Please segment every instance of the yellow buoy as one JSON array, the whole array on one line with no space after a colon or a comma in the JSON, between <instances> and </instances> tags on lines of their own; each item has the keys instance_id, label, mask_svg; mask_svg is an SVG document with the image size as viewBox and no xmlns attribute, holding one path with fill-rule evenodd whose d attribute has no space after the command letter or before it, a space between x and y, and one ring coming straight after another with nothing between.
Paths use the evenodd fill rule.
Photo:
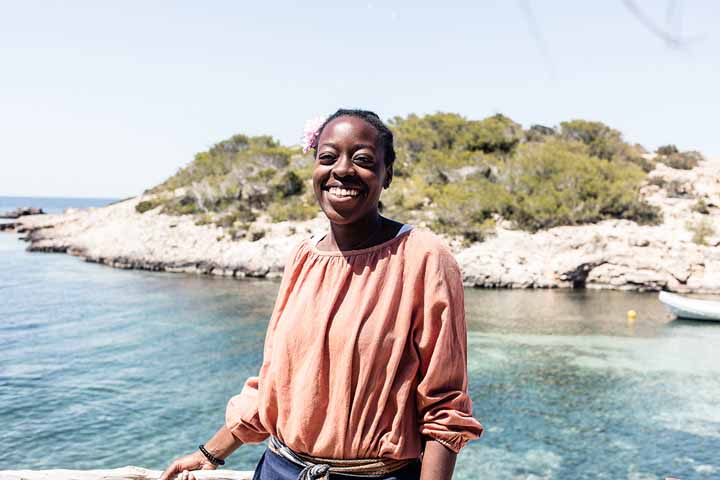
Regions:
<instances>
[{"instance_id":1,"label":"yellow buoy","mask_svg":"<svg viewBox=\"0 0 720 480\"><path fill-rule=\"evenodd\" d=\"M637 316L637 314L635 310L628 310L627 314L627 318L629 322L632 322L636 320Z\"/></svg>"}]
</instances>

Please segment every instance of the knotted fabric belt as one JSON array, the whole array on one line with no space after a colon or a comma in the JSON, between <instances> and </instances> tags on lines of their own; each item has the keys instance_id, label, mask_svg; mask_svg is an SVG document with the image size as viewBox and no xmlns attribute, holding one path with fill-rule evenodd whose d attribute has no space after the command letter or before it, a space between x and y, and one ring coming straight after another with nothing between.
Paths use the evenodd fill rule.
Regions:
<instances>
[{"instance_id":1,"label":"knotted fabric belt","mask_svg":"<svg viewBox=\"0 0 720 480\"><path fill-rule=\"evenodd\" d=\"M379 476L394 472L415 461L411 459L387 459L383 458L369 459L355 459L349 460L320 458L297 453L292 450L275 436L270 436L268 448L275 453L303 468L299 475L297 480L329 480L329 473L360 477L369 476Z\"/></svg>"}]
</instances>

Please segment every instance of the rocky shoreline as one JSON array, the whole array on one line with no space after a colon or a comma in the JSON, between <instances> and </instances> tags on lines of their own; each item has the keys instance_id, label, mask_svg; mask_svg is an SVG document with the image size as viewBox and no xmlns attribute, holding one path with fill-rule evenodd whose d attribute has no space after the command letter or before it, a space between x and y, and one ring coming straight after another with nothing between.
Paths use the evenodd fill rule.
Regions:
<instances>
[{"instance_id":1,"label":"rocky shoreline","mask_svg":"<svg viewBox=\"0 0 720 480\"><path fill-rule=\"evenodd\" d=\"M28 207L21 207L14 210L7 212L0 213L0 219L16 219L22 216L33 215L39 215L45 213L42 208Z\"/></svg>"},{"instance_id":2,"label":"rocky shoreline","mask_svg":"<svg viewBox=\"0 0 720 480\"><path fill-rule=\"evenodd\" d=\"M650 180L641 192L648 202L662 208L665 222L656 226L642 226L628 220L610 220L591 225L558 227L534 233L513 230L501 219L494 235L483 242L464 247L458 242L448 240L462 268L466 285L487 288L585 288L631 290L665 290L684 292L720 294L720 159L705 160L693 170L677 170L661 164L648 176ZM322 215L308 222L255 223L252 228L261 235L251 235L254 240L232 240L223 228L212 225L197 225L193 216L172 216L161 214L158 209L139 214L134 207L149 196L139 196L101 208L69 209L62 214L20 216L8 230L26 235L21 238L29 242L28 251L69 253L89 261L118 268L206 274L233 277L276 277L281 275L285 257L293 246L302 239L327 230L327 223ZM699 243L696 225L702 225L706 232Z\"/></svg>"}]
</instances>

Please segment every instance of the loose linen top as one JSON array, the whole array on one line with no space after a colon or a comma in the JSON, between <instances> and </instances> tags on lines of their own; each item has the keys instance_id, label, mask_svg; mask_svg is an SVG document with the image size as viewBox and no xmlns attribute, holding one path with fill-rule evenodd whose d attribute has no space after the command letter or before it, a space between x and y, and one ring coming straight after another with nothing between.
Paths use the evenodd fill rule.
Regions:
<instances>
[{"instance_id":1,"label":"loose linen top","mask_svg":"<svg viewBox=\"0 0 720 480\"><path fill-rule=\"evenodd\" d=\"M472 415L472 403L467 393L466 328L462 279L458 264L445 244L432 232L410 229L379 245L359 250L329 252L320 250L309 240L301 241L289 255L265 339L263 362L258 376L248 378L241 392L230 399L226 409L226 427L244 443L258 443L273 434L296 452L324 458L345 459L382 457L400 459L418 458L426 438L435 439L457 453L468 441L482 435L483 427Z\"/></svg>"}]
</instances>

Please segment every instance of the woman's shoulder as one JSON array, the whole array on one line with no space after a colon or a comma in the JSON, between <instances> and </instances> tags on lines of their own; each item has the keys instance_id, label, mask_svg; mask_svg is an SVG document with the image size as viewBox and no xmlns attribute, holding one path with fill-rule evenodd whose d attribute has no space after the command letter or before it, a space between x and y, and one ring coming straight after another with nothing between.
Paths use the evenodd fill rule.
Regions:
<instances>
[{"instance_id":1,"label":"woman's shoulder","mask_svg":"<svg viewBox=\"0 0 720 480\"><path fill-rule=\"evenodd\" d=\"M412 229L408 237L408 248L417 253L423 253L428 255L453 256L453 254L447 242L439 235L425 228L416 228L418 227Z\"/></svg>"},{"instance_id":2,"label":"woman's shoulder","mask_svg":"<svg viewBox=\"0 0 720 480\"><path fill-rule=\"evenodd\" d=\"M441 273L450 270L460 272L460 267L451 249L445 240L437 234L427 229L417 228L410 232L408 236L405 252L411 264L415 264L419 272L424 272L423 275L427 275L430 272Z\"/></svg>"}]
</instances>

